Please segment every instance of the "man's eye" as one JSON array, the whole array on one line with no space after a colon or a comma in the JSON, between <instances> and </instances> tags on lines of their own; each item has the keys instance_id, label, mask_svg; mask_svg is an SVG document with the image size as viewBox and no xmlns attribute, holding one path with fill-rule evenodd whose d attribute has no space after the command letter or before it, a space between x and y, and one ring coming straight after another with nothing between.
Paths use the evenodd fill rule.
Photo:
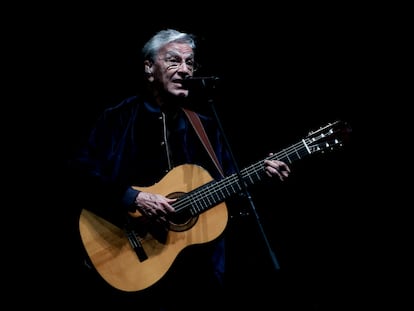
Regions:
<instances>
[{"instance_id":1,"label":"man's eye","mask_svg":"<svg viewBox=\"0 0 414 311\"><path fill-rule=\"evenodd\" d=\"M174 58L172 59L171 59L168 61L172 64L180 64L181 62L181 60Z\"/></svg>"}]
</instances>

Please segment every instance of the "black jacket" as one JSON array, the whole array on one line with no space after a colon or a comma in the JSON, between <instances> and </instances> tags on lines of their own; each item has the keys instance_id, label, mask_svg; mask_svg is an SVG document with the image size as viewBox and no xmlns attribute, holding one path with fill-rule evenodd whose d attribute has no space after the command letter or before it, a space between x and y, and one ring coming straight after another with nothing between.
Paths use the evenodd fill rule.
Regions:
<instances>
[{"instance_id":1,"label":"black jacket","mask_svg":"<svg viewBox=\"0 0 414 311\"><path fill-rule=\"evenodd\" d=\"M221 179L220 175L189 121L181 109L177 109L172 112L163 113L158 106L152 105L136 95L124 100L115 107L107 108L98 120L85 146L71 165L76 177L74 183L76 187L79 199L79 207L90 209L115 222L121 221L122 214L129 210L138 192L131 186L146 187L153 185L161 180L171 168L184 164L196 164L208 171L212 178ZM230 157L214 119L206 115L199 115L208 136L226 175L235 173Z\"/></svg>"}]
</instances>

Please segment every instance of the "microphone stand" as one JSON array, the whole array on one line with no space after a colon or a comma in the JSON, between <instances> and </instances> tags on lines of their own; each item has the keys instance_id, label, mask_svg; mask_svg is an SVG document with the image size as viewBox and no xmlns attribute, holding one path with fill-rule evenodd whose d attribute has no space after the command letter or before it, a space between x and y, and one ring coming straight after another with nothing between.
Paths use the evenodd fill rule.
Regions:
<instances>
[{"instance_id":1,"label":"microphone stand","mask_svg":"<svg viewBox=\"0 0 414 311\"><path fill-rule=\"evenodd\" d=\"M231 160L234 166L244 194L248 200L249 203L262 237L266 246L271 260L274 268L276 271L280 270L280 266L278 261L276 255L272 249L264 229L261 222L252 197L245 184L236 160L233 153L229 142L225 133L214 103L213 96L209 96L207 100L209 106L211 110L218 125L220 131L223 137L224 142L230 154ZM206 87L205 81L202 78L202 83L203 87ZM214 92L215 86L214 83L211 87Z\"/></svg>"}]
</instances>

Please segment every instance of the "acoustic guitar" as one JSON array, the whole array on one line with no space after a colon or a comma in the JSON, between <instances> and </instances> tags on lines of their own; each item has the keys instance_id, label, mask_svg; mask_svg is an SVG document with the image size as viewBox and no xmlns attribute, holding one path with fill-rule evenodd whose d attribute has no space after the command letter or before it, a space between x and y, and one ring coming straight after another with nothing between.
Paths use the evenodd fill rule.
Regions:
<instances>
[{"instance_id":1,"label":"acoustic guitar","mask_svg":"<svg viewBox=\"0 0 414 311\"><path fill-rule=\"evenodd\" d=\"M154 284L163 277L172 265L178 255L183 249L192 245L206 243L218 238L223 232L226 227L228 219L228 212L225 200L238 193L243 192L244 186L248 187L263 180L266 176L262 159L240 170L240 174L233 174L218 180L213 180L208 172L200 166L188 164L177 166L169 172L157 183L149 187L133 187L139 190L161 194L165 196L178 199L172 204L175 209L174 216L168 219L168 225L162 227L153 225L149 219L137 212L128 216L130 220L125 227L119 227L105 219L86 209L81 210L79 222L79 229L82 242L92 264L103 279L112 286L120 290L129 292L143 290ZM345 138L350 131L349 126L344 122L336 121L309 133L307 137L288 147L266 158L292 163L313 154L329 151L342 146Z\"/></svg>"}]
</instances>

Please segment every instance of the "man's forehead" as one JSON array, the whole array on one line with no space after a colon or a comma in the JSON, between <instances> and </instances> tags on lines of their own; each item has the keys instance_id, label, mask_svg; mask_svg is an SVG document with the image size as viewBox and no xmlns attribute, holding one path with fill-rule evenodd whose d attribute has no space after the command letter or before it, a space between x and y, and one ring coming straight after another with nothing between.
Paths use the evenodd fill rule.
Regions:
<instances>
[{"instance_id":1,"label":"man's forehead","mask_svg":"<svg viewBox=\"0 0 414 311\"><path fill-rule=\"evenodd\" d=\"M174 55L186 57L191 56L194 54L192 49L190 45L185 43L172 42L167 44L160 49L159 54L162 54L170 56L176 56Z\"/></svg>"}]
</instances>

